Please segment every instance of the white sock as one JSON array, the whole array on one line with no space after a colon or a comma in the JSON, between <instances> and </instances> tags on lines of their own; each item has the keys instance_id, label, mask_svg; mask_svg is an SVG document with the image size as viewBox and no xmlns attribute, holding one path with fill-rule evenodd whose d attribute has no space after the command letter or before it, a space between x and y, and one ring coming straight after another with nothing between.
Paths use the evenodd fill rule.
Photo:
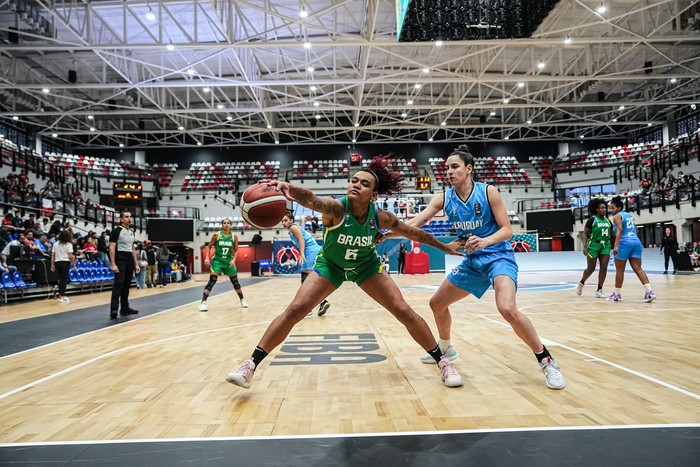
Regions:
<instances>
[{"instance_id":1,"label":"white sock","mask_svg":"<svg viewBox=\"0 0 700 467\"><path fill-rule=\"evenodd\" d=\"M643 284L644 288L645 286L646 292L648 292L652 291L652 287L651 287L650 283Z\"/></svg>"},{"instance_id":2,"label":"white sock","mask_svg":"<svg viewBox=\"0 0 700 467\"><path fill-rule=\"evenodd\" d=\"M615 288L614 290L617 295L621 295L621 289L619 288Z\"/></svg>"},{"instance_id":3,"label":"white sock","mask_svg":"<svg viewBox=\"0 0 700 467\"><path fill-rule=\"evenodd\" d=\"M450 346L450 339L445 340L441 339L440 338L438 342L441 352L444 354L449 346Z\"/></svg>"}]
</instances>

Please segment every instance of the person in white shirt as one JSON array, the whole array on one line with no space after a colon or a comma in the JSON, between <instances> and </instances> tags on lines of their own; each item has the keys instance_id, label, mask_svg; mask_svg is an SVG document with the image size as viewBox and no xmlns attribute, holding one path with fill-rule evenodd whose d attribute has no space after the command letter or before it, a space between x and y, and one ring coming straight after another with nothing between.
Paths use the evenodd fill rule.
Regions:
<instances>
[{"instance_id":1,"label":"person in white shirt","mask_svg":"<svg viewBox=\"0 0 700 467\"><path fill-rule=\"evenodd\" d=\"M72 235L70 231L64 230L59 234L57 242L53 246L51 257L51 271L58 273L58 304L65 304L71 302L66 295L66 288L68 281L70 267L72 263L73 270L77 272L76 260L73 252Z\"/></svg>"}]
</instances>

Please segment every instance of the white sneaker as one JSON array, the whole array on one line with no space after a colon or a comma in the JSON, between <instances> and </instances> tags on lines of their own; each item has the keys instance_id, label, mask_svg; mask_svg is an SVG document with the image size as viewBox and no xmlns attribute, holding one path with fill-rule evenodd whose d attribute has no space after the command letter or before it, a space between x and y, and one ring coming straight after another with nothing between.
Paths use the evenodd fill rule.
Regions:
<instances>
[{"instance_id":1,"label":"white sneaker","mask_svg":"<svg viewBox=\"0 0 700 467\"><path fill-rule=\"evenodd\" d=\"M456 359L459 355L454 346L450 344L447 349L443 354L443 356L451 361ZM421 362L427 364L434 364L436 363L433 357L428 353L420 358Z\"/></svg>"},{"instance_id":2,"label":"white sneaker","mask_svg":"<svg viewBox=\"0 0 700 467\"><path fill-rule=\"evenodd\" d=\"M227 375L226 380L228 382L247 389L250 388L250 383L254 374L255 366L252 358L248 358L237 371L231 372Z\"/></svg>"},{"instance_id":3,"label":"white sneaker","mask_svg":"<svg viewBox=\"0 0 700 467\"><path fill-rule=\"evenodd\" d=\"M240 301L241 307L244 308L249 308L249 304L248 303L245 299L246 298L242 298Z\"/></svg>"},{"instance_id":4,"label":"white sneaker","mask_svg":"<svg viewBox=\"0 0 700 467\"><path fill-rule=\"evenodd\" d=\"M202 301L199 305L198 310L204 312L208 311L208 306L206 301Z\"/></svg>"},{"instance_id":5,"label":"white sneaker","mask_svg":"<svg viewBox=\"0 0 700 467\"><path fill-rule=\"evenodd\" d=\"M555 359L551 356L543 359L540 363L540 368L546 378L546 384L549 389L563 389L565 386L565 381L560 369Z\"/></svg>"},{"instance_id":6,"label":"white sneaker","mask_svg":"<svg viewBox=\"0 0 700 467\"><path fill-rule=\"evenodd\" d=\"M583 290L584 284L583 284L579 282L576 286L576 294L580 296L581 295Z\"/></svg>"},{"instance_id":7,"label":"white sneaker","mask_svg":"<svg viewBox=\"0 0 700 467\"><path fill-rule=\"evenodd\" d=\"M463 380L455 368L452 362L447 358L443 356L438 364L440 371L441 377L446 387L457 387L462 386Z\"/></svg>"},{"instance_id":8,"label":"white sneaker","mask_svg":"<svg viewBox=\"0 0 700 467\"><path fill-rule=\"evenodd\" d=\"M596 290L595 296L596 298L605 299L607 298L607 295L601 290Z\"/></svg>"}]
</instances>

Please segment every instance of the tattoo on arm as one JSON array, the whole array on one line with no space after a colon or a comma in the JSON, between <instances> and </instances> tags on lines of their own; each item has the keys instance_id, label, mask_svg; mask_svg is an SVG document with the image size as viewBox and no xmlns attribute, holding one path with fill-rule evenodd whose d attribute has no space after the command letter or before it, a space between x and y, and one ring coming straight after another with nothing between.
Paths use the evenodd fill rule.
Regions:
<instances>
[{"instance_id":1,"label":"tattoo on arm","mask_svg":"<svg viewBox=\"0 0 700 467\"><path fill-rule=\"evenodd\" d=\"M334 199L330 198L318 197L311 191L307 189L294 186L290 186L290 193L298 203L310 209L338 218L344 216L344 209L341 203Z\"/></svg>"}]
</instances>

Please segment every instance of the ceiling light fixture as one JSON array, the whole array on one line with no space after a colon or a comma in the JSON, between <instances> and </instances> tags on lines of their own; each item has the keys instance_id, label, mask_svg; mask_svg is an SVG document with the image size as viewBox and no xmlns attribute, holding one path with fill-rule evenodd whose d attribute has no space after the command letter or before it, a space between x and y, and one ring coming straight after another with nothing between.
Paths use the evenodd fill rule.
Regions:
<instances>
[{"instance_id":1,"label":"ceiling light fixture","mask_svg":"<svg viewBox=\"0 0 700 467\"><path fill-rule=\"evenodd\" d=\"M427 140L430 142L433 142L433 137L431 137Z\"/></svg>"},{"instance_id":2,"label":"ceiling light fixture","mask_svg":"<svg viewBox=\"0 0 700 467\"><path fill-rule=\"evenodd\" d=\"M523 88L525 85L525 83L523 82L518 82L517 85L518 88Z\"/></svg>"},{"instance_id":3,"label":"ceiling light fixture","mask_svg":"<svg viewBox=\"0 0 700 467\"><path fill-rule=\"evenodd\" d=\"M90 127L90 131L93 132L97 131L96 130L96 128L94 127Z\"/></svg>"},{"instance_id":4,"label":"ceiling light fixture","mask_svg":"<svg viewBox=\"0 0 700 467\"><path fill-rule=\"evenodd\" d=\"M532 120L528 119L526 123L528 124L532 124Z\"/></svg>"},{"instance_id":5,"label":"ceiling light fixture","mask_svg":"<svg viewBox=\"0 0 700 467\"><path fill-rule=\"evenodd\" d=\"M150 8L146 15L146 18L150 21L154 21L156 20L156 16L154 12L153 12Z\"/></svg>"},{"instance_id":6,"label":"ceiling light fixture","mask_svg":"<svg viewBox=\"0 0 700 467\"><path fill-rule=\"evenodd\" d=\"M356 143L356 139L354 137L352 140L353 143Z\"/></svg>"},{"instance_id":7,"label":"ceiling light fixture","mask_svg":"<svg viewBox=\"0 0 700 467\"><path fill-rule=\"evenodd\" d=\"M416 83L414 86L415 89L419 89L423 86L419 83Z\"/></svg>"},{"instance_id":8,"label":"ceiling light fixture","mask_svg":"<svg viewBox=\"0 0 700 467\"><path fill-rule=\"evenodd\" d=\"M319 107L320 105L320 103L318 102L314 102L313 105L315 107Z\"/></svg>"},{"instance_id":9,"label":"ceiling light fixture","mask_svg":"<svg viewBox=\"0 0 700 467\"><path fill-rule=\"evenodd\" d=\"M313 66L309 66L307 69L307 72L312 73L313 73L315 69L314 68Z\"/></svg>"},{"instance_id":10,"label":"ceiling light fixture","mask_svg":"<svg viewBox=\"0 0 700 467\"><path fill-rule=\"evenodd\" d=\"M187 71L188 74L190 75L194 75L196 72L194 68L189 68Z\"/></svg>"},{"instance_id":11,"label":"ceiling light fixture","mask_svg":"<svg viewBox=\"0 0 700 467\"><path fill-rule=\"evenodd\" d=\"M674 84L677 83L678 80L675 78L671 78L670 81L670 83Z\"/></svg>"},{"instance_id":12,"label":"ceiling light fixture","mask_svg":"<svg viewBox=\"0 0 700 467\"><path fill-rule=\"evenodd\" d=\"M119 147L122 148L124 147L124 144L123 143L119 143Z\"/></svg>"},{"instance_id":13,"label":"ceiling light fixture","mask_svg":"<svg viewBox=\"0 0 700 467\"><path fill-rule=\"evenodd\" d=\"M441 126L446 126L447 122L446 124L446 121L442 121L444 122L441 122Z\"/></svg>"},{"instance_id":14,"label":"ceiling light fixture","mask_svg":"<svg viewBox=\"0 0 700 467\"><path fill-rule=\"evenodd\" d=\"M275 140L275 144L278 145L280 144L279 140Z\"/></svg>"},{"instance_id":15,"label":"ceiling light fixture","mask_svg":"<svg viewBox=\"0 0 700 467\"><path fill-rule=\"evenodd\" d=\"M541 62L538 62L537 66L539 69L543 69L545 67L545 63L543 61L539 61Z\"/></svg>"},{"instance_id":16,"label":"ceiling light fixture","mask_svg":"<svg viewBox=\"0 0 700 467\"><path fill-rule=\"evenodd\" d=\"M426 67L425 66L422 70L422 72L426 74L430 72L430 68Z\"/></svg>"},{"instance_id":17,"label":"ceiling light fixture","mask_svg":"<svg viewBox=\"0 0 700 467\"><path fill-rule=\"evenodd\" d=\"M42 91L44 93L48 93L51 91L47 88L43 88Z\"/></svg>"},{"instance_id":18,"label":"ceiling light fixture","mask_svg":"<svg viewBox=\"0 0 700 467\"><path fill-rule=\"evenodd\" d=\"M504 140L509 140L509 136L505 136Z\"/></svg>"},{"instance_id":19,"label":"ceiling light fixture","mask_svg":"<svg viewBox=\"0 0 700 467\"><path fill-rule=\"evenodd\" d=\"M52 137L55 138L59 137L58 136L58 134L56 133L52 133Z\"/></svg>"},{"instance_id":20,"label":"ceiling light fixture","mask_svg":"<svg viewBox=\"0 0 700 467\"><path fill-rule=\"evenodd\" d=\"M209 87L205 87L202 89L204 93L208 93L210 92L210 88Z\"/></svg>"},{"instance_id":21,"label":"ceiling light fixture","mask_svg":"<svg viewBox=\"0 0 700 467\"><path fill-rule=\"evenodd\" d=\"M94 116L92 115L88 115L87 118L89 120L93 120L94 118Z\"/></svg>"},{"instance_id":22,"label":"ceiling light fixture","mask_svg":"<svg viewBox=\"0 0 700 467\"><path fill-rule=\"evenodd\" d=\"M178 130L181 131L183 131L185 129L184 126L180 125L179 127L178 125Z\"/></svg>"},{"instance_id":23,"label":"ceiling light fixture","mask_svg":"<svg viewBox=\"0 0 700 467\"><path fill-rule=\"evenodd\" d=\"M309 42L304 42L303 46L307 49L311 48L311 43Z\"/></svg>"},{"instance_id":24,"label":"ceiling light fixture","mask_svg":"<svg viewBox=\"0 0 700 467\"><path fill-rule=\"evenodd\" d=\"M301 9L299 13L300 18L304 18L308 17L308 13L305 9Z\"/></svg>"},{"instance_id":25,"label":"ceiling light fixture","mask_svg":"<svg viewBox=\"0 0 700 467\"><path fill-rule=\"evenodd\" d=\"M226 119L229 121L230 121L234 118L230 115L227 115Z\"/></svg>"},{"instance_id":26,"label":"ceiling light fixture","mask_svg":"<svg viewBox=\"0 0 700 467\"><path fill-rule=\"evenodd\" d=\"M315 117L318 121L319 120L321 119L321 115L320 114L316 114Z\"/></svg>"},{"instance_id":27,"label":"ceiling light fixture","mask_svg":"<svg viewBox=\"0 0 700 467\"><path fill-rule=\"evenodd\" d=\"M202 146L202 142L199 142L198 140L197 145L198 146Z\"/></svg>"},{"instance_id":28,"label":"ceiling light fixture","mask_svg":"<svg viewBox=\"0 0 700 467\"><path fill-rule=\"evenodd\" d=\"M413 105L414 101L410 99L407 101L407 105Z\"/></svg>"},{"instance_id":29,"label":"ceiling light fixture","mask_svg":"<svg viewBox=\"0 0 700 467\"><path fill-rule=\"evenodd\" d=\"M625 108L625 106L624 105L620 105L619 108L619 110L624 110Z\"/></svg>"},{"instance_id":30,"label":"ceiling light fixture","mask_svg":"<svg viewBox=\"0 0 700 467\"><path fill-rule=\"evenodd\" d=\"M564 38L564 43L567 45L572 43L572 39L571 39L570 35L566 35L565 40Z\"/></svg>"},{"instance_id":31,"label":"ceiling light fixture","mask_svg":"<svg viewBox=\"0 0 700 467\"><path fill-rule=\"evenodd\" d=\"M310 91L315 92L317 89L318 88L314 85L311 85L310 87Z\"/></svg>"},{"instance_id":32,"label":"ceiling light fixture","mask_svg":"<svg viewBox=\"0 0 700 467\"><path fill-rule=\"evenodd\" d=\"M435 45L438 47L444 46L442 45L444 44L442 40L437 40L436 42L435 40Z\"/></svg>"},{"instance_id":33,"label":"ceiling light fixture","mask_svg":"<svg viewBox=\"0 0 700 467\"><path fill-rule=\"evenodd\" d=\"M604 3L602 3L597 7L596 11L600 14L602 14L606 12L607 10L607 8Z\"/></svg>"},{"instance_id":34,"label":"ceiling light fixture","mask_svg":"<svg viewBox=\"0 0 700 467\"><path fill-rule=\"evenodd\" d=\"M173 51L175 50L175 46L174 46L171 41L166 47L168 51Z\"/></svg>"},{"instance_id":35,"label":"ceiling light fixture","mask_svg":"<svg viewBox=\"0 0 700 467\"><path fill-rule=\"evenodd\" d=\"M359 125L359 122L358 122L354 123L355 128L356 127L359 127L360 123Z\"/></svg>"},{"instance_id":36,"label":"ceiling light fixture","mask_svg":"<svg viewBox=\"0 0 700 467\"><path fill-rule=\"evenodd\" d=\"M617 118L613 118L612 121L612 122L616 122L619 120Z\"/></svg>"},{"instance_id":37,"label":"ceiling light fixture","mask_svg":"<svg viewBox=\"0 0 700 467\"><path fill-rule=\"evenodd\" d=\"M503 101L504 104L508 104L510 101L510 99L508 98L504 98Z\"/></svg>"},{"instance_id":38,"label":"ceiling light fixture","mask_svg":"<svg viewBox=\"0 0 700 467\"><path fill-rule=\"evenodd\" d=\"M18 116L13 116L12 119L16 121L20 119L19 118Z\"/></svg>"},{"instance_id":39,"label":"ceiling light fixture","mask_svg":"<svg viewBox=\"0 0 700 467\"><path fill-rule=\"evenodd\" d=\"M491 111L490 114L490 116L495 116L496 114L496 112L495 111Z\"/></svg>"},{"instance_id":40,"label":"ceiling light fixture","mask_svg":"<svg viewBox=\"0 0 700 467\"><path fill-rule=\"evenodd\" d=\"M217 109L223 109L224 105L223 107L223 104L217 104Z\"/></svg>"},{"instance_id":41,"label":"ceiling light fixture","mask_svg":"<svg viewBox=\"0 0 700 467\"><path fill-rule=\"evenodd\" d=\"M272 125L270 124L268 124L266 125L267 129L271 129L272 127Z\"/></svg>"}]
</instances>

